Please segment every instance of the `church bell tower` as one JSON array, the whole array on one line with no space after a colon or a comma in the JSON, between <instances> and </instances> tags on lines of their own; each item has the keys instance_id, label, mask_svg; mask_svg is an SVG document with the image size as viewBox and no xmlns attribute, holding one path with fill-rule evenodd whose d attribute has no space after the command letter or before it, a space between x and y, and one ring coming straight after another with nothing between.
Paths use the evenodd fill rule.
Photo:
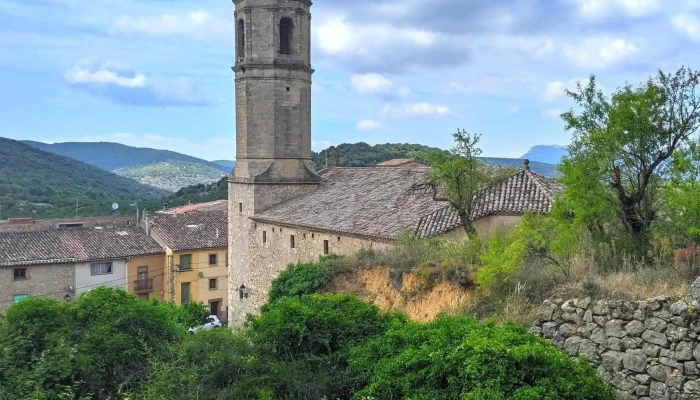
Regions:
<instances>
[{"instance_id":1,"label":"church bell tower","mask_svg":"<svg viewBox=\"0 0 700 400\"><path fill-rule=\"evenodd\" d=\"M251 216L286 200L312 191L321 179L315 172L311 156L311 87L313 70L310 65L311 29L311 0L233 0L235 7L235 66L236 130L236 164L229 181L229 322L231 326L241 326L247 312L254 312L268 300L259 294L270 277L262 277L261 266L251 266L251 256L258 236Z\"/></svg>"}]
</instances>

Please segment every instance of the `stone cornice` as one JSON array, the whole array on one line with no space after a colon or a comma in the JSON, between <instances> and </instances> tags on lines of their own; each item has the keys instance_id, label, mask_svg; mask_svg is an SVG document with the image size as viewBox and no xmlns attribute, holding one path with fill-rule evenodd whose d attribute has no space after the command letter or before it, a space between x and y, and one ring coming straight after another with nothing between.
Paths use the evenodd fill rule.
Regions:
<instances>
[{"instance_id":1,"label":"stone cornice","mask_svg":"<svg viewBox=\"0 0 700 400\"><path fill-rule=\"evenodd\" d=\"M309 66L301 64L294 64L271 62L273 63L260 63L246 62L235 66L231 67L232 71L237 72L243 72L243 68L248 69L277 69L294 70L306 72L312 74L316 71Z\"/></svg>"}]
</instances>

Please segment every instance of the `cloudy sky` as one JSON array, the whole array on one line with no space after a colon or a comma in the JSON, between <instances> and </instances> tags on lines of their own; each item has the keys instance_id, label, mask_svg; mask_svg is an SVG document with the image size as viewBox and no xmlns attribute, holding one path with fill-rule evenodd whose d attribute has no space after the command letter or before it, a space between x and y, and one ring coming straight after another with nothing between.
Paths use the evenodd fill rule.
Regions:
<instances>
[{"instance_id":1,"label":"cloudy sky","mask_svg":"<svg viewBox=\"0 0 700 400\"><path fill-rule=\"evenodd\" d=\"M700 69L700 0L317 0L312 10L314 86L313 109L313 140L316 151L330 144L364 141L369 143L408 142L450 148L452 133L458 128L481 133L484 155L518 157L535 144L567 144L569 137L557 115L572 105L563 91L593 73L608 91L626 82L639 83L659 68L671 72L683 64ZM232 66L234 58L233 3L223 0L0 0L0 137L46 141L112 141L137 146L169 149L208 159L232 159L234 154L234 94Z\"/></svg>"}]
</instances>

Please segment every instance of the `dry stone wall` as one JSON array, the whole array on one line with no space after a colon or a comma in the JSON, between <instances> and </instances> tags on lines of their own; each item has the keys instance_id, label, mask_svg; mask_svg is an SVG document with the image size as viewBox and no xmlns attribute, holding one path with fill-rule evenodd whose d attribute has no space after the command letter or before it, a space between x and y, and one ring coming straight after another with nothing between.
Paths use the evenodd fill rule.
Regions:
<instances>
[{"instance_id":1,"label":"dry stone wall","mask_svg":"<svg viewBox=\"0 0 700 400\"><path fill-rule=\"evenodd\" d=\"M594 365L606 382L617 390L621 399L700 399L700 278L691 287L691 293L686 299L674 301L665 296L656 297L647 301L612 301L584 299L545 301L542 311L531 330L535 334L550 339L554 345L562 349L573 357L583 355Z\"/></svg>"}]
</instances>

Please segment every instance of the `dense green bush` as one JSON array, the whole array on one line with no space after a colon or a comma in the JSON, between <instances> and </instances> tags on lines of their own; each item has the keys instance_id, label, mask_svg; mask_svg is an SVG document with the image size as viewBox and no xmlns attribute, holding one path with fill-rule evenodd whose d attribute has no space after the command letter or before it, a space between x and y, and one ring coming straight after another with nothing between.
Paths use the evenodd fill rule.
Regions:
<instances>
[{"instance_id":1,"label":"dense green bush","mask_svg":"<svg viewBox=\"0 0 700 400\"><path fill-rule=\"evenodd\" d=\"M180 342L174 343L168 355L162 359L156 360L151 365L152 369L142 391L136 398L146 400L234 399L271 399L272 393L266 386L272 376L259 361L254 348L248 338L243 335L220 329L205 331L195 335L188 335Z\"/></svg>"},{"instance_id":2,"label":"dense green bush","mask_svg":"<svg viewBox=\"0 0 700 400\"><path fill-rule=\"evenodd\" d=\"M282 271L278 277L273 280L268 297L269 302L271 303L283 297L292 296L301 296L315 293L332 280L333 275L343 263L343 258L336 255L321 256L319 261L293 264L290 264L286 270Z\"/></svg>"},{"instance_id":3,"label":"dense green bush","mask_svg":"<svg viewBox=\"0 0 700 400\"><path fill-rule=\"evenodd\" d=\"M401 317L380 313L377 307L363 302L351 296L343 295L311 295L295 298L285 297L263 307L260 317L250 317L248 321L249 334L260 355L275 366L275 392L279 398L290 399L349 398L353 389L346 373L347 358L352 347L375 335L383 333L387 328L390 320Z\"/></svg>"},{"instance_id":4,"label":"dense green bush","mask_svg":"<svg viewBox=\"0 0 700 400\"><path fill-rule=\"evenodd\" d=\"M378 399L405 398L430 400L449 399L553 399L615 399L614 395L584 360L574 361L547 342L528 333L525 328L514 324L496 325L492 323L483 324L473 319L450 317L438 317L434 322L427 324L412 323L395 324L384 334L370 339L364 344L353 349L350 361L350 375L366 386L354 395L355 399L372 398Z\"/></svg>"}]
</instances>

